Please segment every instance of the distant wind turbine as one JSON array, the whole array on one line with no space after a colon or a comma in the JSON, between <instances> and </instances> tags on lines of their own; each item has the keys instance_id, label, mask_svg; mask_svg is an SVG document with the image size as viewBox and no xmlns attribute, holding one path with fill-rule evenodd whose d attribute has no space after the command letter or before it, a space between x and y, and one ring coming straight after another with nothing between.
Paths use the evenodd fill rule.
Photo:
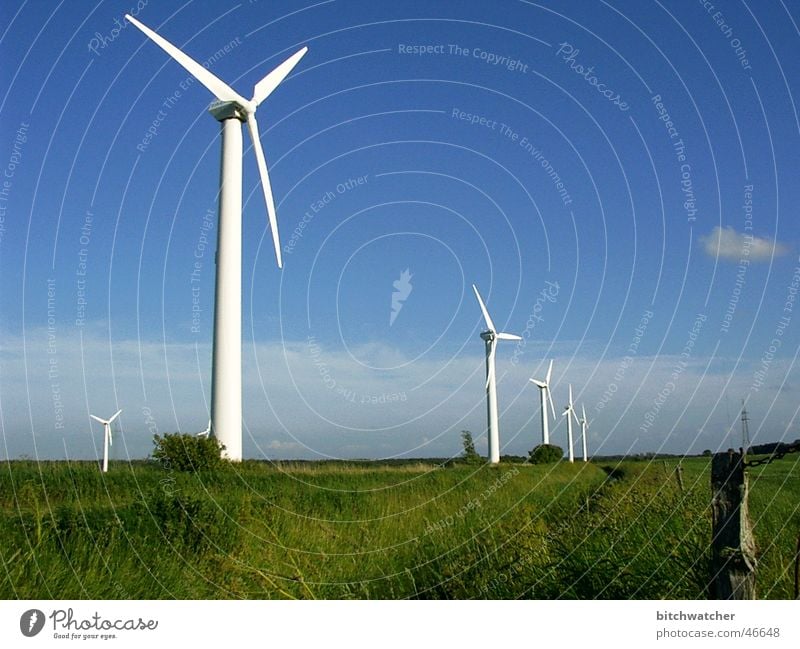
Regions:
<instances>
[{"instance_id":1,"label":"distant wind turbine","mask_svg":"<svg viewBox=\"0 0 800 649\"><path fill-rule=\"evenodd\" d=\"M498 332L475 285L472 285L473 289L481 309L487 329L479 335L485 341L486 359L486 376L488 433L488 441L489 461L493 464L499 463L500 457L499 427L498 420L495 360L497 340L521 340L521 337L513 334Z\"/></svg>"},{"instance_id":2,"label":"distant wind turbine","mask_svg":"<svg viewBox=\"0 0 800 649\"><path fill-rule=\"evenodd\" d=\"M587 435L589 423L590 423L586 416L585 407L582 403L582 416L579 422L581 426L582 443L583 461L586 462L588 461L587 443Z\"/></svg>"},{"instance_id":3,"label":"distant wind turbine","mask_svg":"<svg viewBox=\"0 0 800 649\"><path fill-rule=\"evenodd\" d=\"M219 198L219 212L212 362L211 405L211 436L216 437L224 446L224 454L229 460L242 461L242 362L241 358L242 272L242 122L247 124L258 166L278 268L283 267L275 206L255 113L258 105L269 96L291 71L308 50L305 46L276 68L255 85L252 99L246 100L205 68L162 37L131 16L126 14L126 19L140 30L190 73L218 99L208 109L222 125L222 149Z\"/></svg>"},{"instance_id":4,"label":"distant wind turbine","mask_svg":"<svg viewBox=\"0 0 800 649\"><path fill-rule=\"evenodd\" d=\"M572 424L573 418L578 423L580 423L574 408L573 401L572 387L570 383L569 388L569 401L562 414L562 416L567 416L568 436L568 455L570 464L574 462L573 437L573 431Z\"/></svg>"},{"instance_id":5,"label":"distant wind turbine","mask_svg":"<svg viewBox=\"0 0 800 649\"><path fill-rule=\"evenodd\" d=\"M198 433L197 432L197 436L207 438L209 437L211 429L211 419L209 419L208 425L206 429L205 430Z\"/></svg>"},{"instance_id":6,"label":"distant wind turbine","mask_svg":"<svg viewBox=\"0 0 800 649\"><path fill-rule=\"evenodd\" d=\"M122 410L120 408L110 419L106 420L90 414L90 417L104 426L104 451L102 469L104 473L108 471L108 462L109 446L113 444L112 438L111 427L112 422L121 414Z\"/></svg>"},{"instance_id":7,"label":"distant wind turbine","mask_svg":"<svg viewBox=\"0 0 800 649\"><path fill-rule=\"evenodd\" d=\"M550 390L550 383L553 366L553 360L550 361L545 380L541 381L533 378L528 379L539 388L541 409L542 444L550 444L548 411L547 404L549 400L553 418L556 418L555 409Z\"/></svg>"}]
</instances>

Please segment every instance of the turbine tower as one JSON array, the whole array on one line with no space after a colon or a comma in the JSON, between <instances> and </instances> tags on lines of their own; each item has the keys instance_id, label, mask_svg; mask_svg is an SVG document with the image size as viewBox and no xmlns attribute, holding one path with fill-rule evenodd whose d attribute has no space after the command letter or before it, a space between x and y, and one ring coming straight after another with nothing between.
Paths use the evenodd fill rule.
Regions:
<instances>
[{"instance_id":1,"label":"turbine tower","mask_svg":"<svg viewBox=\"0 0 800 649\"><path fill-rule=\"evenodd\" d=\"M586 416L585 407L582 403L582 417L579 421L581 427L582 443L583 461L588 463L587 438L587 434L589 423Z\"/></svg>"},{"instance_id":2,"label":"turbine tower","mask_svg":"<svg viewBox=\"0 0 800 649\"><path fill-rule=\"evenodd\" d=\"M247 124L258 166L278 267L282 268L282 262L275 207L271 187L255 114L257 108L275 89L307 52L307 47L302 48L257 83L251 100L245 99L201 65L163 38L131 16L126 14L126 19L139 29L189 72L217 98L208 111L221 123L222 143L219 202L219 212L212 362L211 403L211 435L224 445L223 456L234 461L242 460L242 369L241 350L242 328L241 320L242 240L242 122Z\"/></svg>"},{"instance_id":3,"label":"turbine tower","mask_svg":"<svg viewBox=\"0 0 800 649\"><path fill-rule=\"evenodd\" d=\"M568 456L570 464L574 462L573 433L572 423L573 419L578 423L580 423L575 412L573 401L572 387L570 383L569 388L569 401L562 414L562 416L567 416L568 438Z\"/></svg>"},{"instance_id":4,"label":"turbine tower","mask_svg":"<svg viewBox=\"0 0 800 649\"><path fill-rule=\"evenodd\" d=\"M110 419L106 420L90 414L90 417L104 426L104 451L102 468L102 472L106 473L108 469L108 462L109 446L113 444L112 440L111 425L114 420L121 414L122 410L120 408Z\"/></svg>"},{"instance_id":5,"label":"turbine tower","mask_svg":"<svg viewBox=\"0 0 800 649\"><path fill-rule=\"evenodd\" d=\"M497 340L521 340L521 336L497 331L485 305L475 285L472 286L481 309L487 329L479 335L485 341L486 359L486 375L488 438L488 451L490 463L497 464L500 460L500 449L497 404L496 375L495 364Z\"/></svg>"},{"instance_id":6,"label":"turbine tower","mask_svg":"<svg viewBox=\"0 0 800 649\"><path fill-rule=\"evenodd\" d=\"M552 415L555 420L556 415L549 386L553 367L553 360L551 360L548 369L545 380L541 381L533 378L528 379L539 388L540 395L541 409L542 444L550 444L549 429L549 424L547 404L548 400L552 411Z\"/></svg>"}]
</instances>

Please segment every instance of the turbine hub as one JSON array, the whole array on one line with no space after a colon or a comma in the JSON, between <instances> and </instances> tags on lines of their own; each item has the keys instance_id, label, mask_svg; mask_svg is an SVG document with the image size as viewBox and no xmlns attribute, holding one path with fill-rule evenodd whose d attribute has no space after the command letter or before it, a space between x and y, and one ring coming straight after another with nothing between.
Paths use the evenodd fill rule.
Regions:
<instances>
[{"instance_id":1,"label":"turbine hub","mask_svg":"<svg viewBox=\"0 0 800 649\"><path fill-rule=\"evenodd\" d=\"M484 341L488 342L492 341L495 337L495 333L491 331L485 331L480 334L480 336Z\"/></svg>"},{"instance_id":2,"label":"turbine hub","mask_svg":"<svg viewBox=\"0 0 800 649\"><path fill-rule=\"evenodd\" d=\"M209 106L209 111L215 119L221 122L230 119L237 119L243 123L247 121L248 117L247 109L236 102L230 101L216 101Z\"/></svg>"}]
</instances>

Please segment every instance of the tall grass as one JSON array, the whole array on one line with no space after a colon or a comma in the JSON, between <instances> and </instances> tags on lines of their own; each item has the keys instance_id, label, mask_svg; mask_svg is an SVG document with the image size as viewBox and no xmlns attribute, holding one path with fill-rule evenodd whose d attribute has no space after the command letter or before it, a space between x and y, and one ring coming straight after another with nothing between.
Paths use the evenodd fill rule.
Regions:
<instances>
[{"instance_id":1,"label":"tall grass","mask_svg":"<svg viewBox=\"0 0 800 649\"><path fill-rule=\"evenodd\" d=\"M710 532L707 462L686 462L683 493L661 464L624 463L620 472L590 464L542 466L516 465L442 468L432 464L378 466L366 464L270 465L250 462L200 474L172 472L147 463L113 464L105 476L92 463L8 463L0 475L0 598L621 598L702 597L707 576L707 548ZM765 597L790 597L790 580L782 541L797 532L797 467L792 465L786 474L767 467L752 490L757 539L768 538L777 529L776 543L765 547L762 567L774 586L759 591Z\"/></svg>"}]
</instances>

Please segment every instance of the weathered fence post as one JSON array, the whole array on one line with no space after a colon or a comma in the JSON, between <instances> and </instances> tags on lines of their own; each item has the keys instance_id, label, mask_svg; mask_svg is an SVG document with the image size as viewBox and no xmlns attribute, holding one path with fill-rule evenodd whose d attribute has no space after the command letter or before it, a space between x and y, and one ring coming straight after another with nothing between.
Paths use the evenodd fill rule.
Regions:
<instances>
[{"instance_id":1,"label":"weathered fence post","mask_svg":"<svg viewBox=\"0 0 800 649\"><path fill-rule=\"evenodd\" d=\"M712 537L712 574L709 591L711 599L755 599L755 583L756 569L755 546L748 513L748 486L743 454L737 453L731 449L726 453L718 453L713 456L711 471L713 528Z\"/></svg>"},{"instance_id":2,"label":"weathered fence post","mask_svg":"<svg viewBox=\"0 0 800 649\"><path fill-rule=\"evenodd\" d=\"M677 483L680 490L682 492L684 491L683 476L683 468L680 460L675 469L676 479L677 477Z\"/></svg>"},{"instance_id":3,"label":"weathered fence post","mask_svg":"<svg viewBox=\"0 0 800 649\"><path fill-rule=\"evenodd\" d=\"M794 569L794 599L800 599L800 535L798 535Z\"/></svg>"}]
</instances>

